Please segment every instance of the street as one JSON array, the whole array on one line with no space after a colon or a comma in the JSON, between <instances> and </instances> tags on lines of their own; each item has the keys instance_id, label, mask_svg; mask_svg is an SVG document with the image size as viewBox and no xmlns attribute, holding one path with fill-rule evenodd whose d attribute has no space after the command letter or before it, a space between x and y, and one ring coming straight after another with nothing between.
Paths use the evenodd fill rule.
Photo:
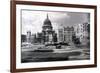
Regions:
<instances>
[{"instance_id":1,"label":"street","mask_svg":"<svg viewBox=\"0 0 100 73\"><path fill-rule=\"evenodd\" d=\"M28 48L22 48L21 57L21 61L22 63L31 62L41 62L56 61L63 61L67 60L65 61L76 60L88 60L90 57L90 50L88 48L84 47L79 48L74 46L62 46L62 48L60 49L55 49L54 46L49 46L50 48L42 46L44 45L36 45L38 46L34 45L33 46L27 49ZM44 48L40 49L37 49L41 46Z\"/></svg>"}]
</instances>

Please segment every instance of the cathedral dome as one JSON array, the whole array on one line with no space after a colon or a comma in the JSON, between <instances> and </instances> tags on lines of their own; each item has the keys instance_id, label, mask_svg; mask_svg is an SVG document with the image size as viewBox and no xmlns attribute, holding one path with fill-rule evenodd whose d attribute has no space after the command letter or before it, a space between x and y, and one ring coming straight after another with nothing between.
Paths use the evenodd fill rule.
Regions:
<instances>
[{"instance_id":1,"label":"cathedral dome","mask_svg":"<svg viewBox=\"0 0 100 73\"><path fill-rule=\"evenodd\" d=\"M48 14L47 17L44 22L44 26L51 26L51 22L48 17Z\"/></svg>"}]
</instances>

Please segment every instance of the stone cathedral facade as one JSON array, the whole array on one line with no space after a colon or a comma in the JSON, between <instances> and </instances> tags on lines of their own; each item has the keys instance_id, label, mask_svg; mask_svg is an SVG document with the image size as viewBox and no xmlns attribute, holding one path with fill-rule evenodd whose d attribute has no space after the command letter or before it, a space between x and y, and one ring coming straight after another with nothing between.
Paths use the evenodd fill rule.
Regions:
<instances>
[{"instance_id":1,"label":"stone cathedral facade","mask_svg":"<svg viewBox=\"0 0 100 73\"><path fill-rule=\"evenodd\" d=\"M51 21L50 21L47 13L47 17L44 21L42 28L42 37L43 43L48 43L46 44L57 42L57 35L53 29Z\"/></svg>"}]
</instances>

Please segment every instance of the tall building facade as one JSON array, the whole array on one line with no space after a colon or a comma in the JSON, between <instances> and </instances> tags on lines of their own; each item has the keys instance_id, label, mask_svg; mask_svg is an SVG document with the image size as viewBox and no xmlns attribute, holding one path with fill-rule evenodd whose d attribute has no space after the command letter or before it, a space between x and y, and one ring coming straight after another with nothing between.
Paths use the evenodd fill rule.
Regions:
<instances>
[{"instance_id":1,"label":"tall building facade","mask_svg":"<svg viewBox=\"0 0 100 73\"><path fill-rule=\"evenodd\" d=\"M28 43L32 42L31 41L31 31L27 31L27 35L26 38Z\"/></svg>"},{"instance_id":2,"label":"tall building facade","mask_svg":"<svg viewBox=\"0 0 100 73\"><path fill-rule=\"evenodd\" d=\"M58 30L58 42L63 42L68 43L72 42L72 37L74 33L74 27L70 27L68 26L66 27L60 27Z\"/></svg>"},{"instance_id":3,"label":"tall building facade","mask_svg":"<svg viewBox=\"0 0 100 73\"><path fill-rule=\"evenodd\" d=\"M60 27L58 30L57 34L59 35L57 35L58 41L59 42L64 42L64 31L63 27Z\"/></svg>"},{"instance_id":4,"label":"tall building facade","mask_svg":"<svg viewBox=\"0 0 100 73\"><path fill-rule=\"evenodd\" d=\"M90 24L86 23L82 23L84 24L80 24L76 25L75 29L76 35L76 37L80 39L81 44L85 45L88 40L87 39L88 35L89 37L88 26Z\"/></svg>"},{"instance_id":5,"label":"tall building facade","mask_svg":"<svg viewBox=\"0 0 100 73\"><path fill-rule=\"evenodd\" d=\"M72 42L72 37L74 34L74 27L73 26L71 27L67 26L69 27L65 27L64 30L64 41L68 43L71 42Z\"/></svg>"}]
</instances>

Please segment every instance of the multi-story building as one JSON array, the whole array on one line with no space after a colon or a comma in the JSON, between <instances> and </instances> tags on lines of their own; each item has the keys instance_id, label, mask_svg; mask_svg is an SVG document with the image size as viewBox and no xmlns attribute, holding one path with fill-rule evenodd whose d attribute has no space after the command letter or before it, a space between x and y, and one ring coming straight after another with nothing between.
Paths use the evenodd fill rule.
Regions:
<instances>
[{"instance_id":1,"label":"multi-story building","mask_svg":"<svg viewBox=\"0 0 100 73\"><path fill-rule=\"evenodd\" d=\"M64 42L64 31L63 27L59 27L61 28L58 28L58 33L57 31L58 36L57 34L58 42Z\"/></svg>"},{"instance_id":2,"label":"multi-story building","mask_svg":"<svg viewBox=\"0 0 100 73\"><path fill-rule=\"evenodd\" d=\"M36 34L32 34L31 37L31 42L32 44L37 43Z\"/></svg>"},{"instance_id":3,"label":"multi-story building","mask_svg":"<svg viewBox=\"0 0 100 73\"><path fill-rule=\"evenodd\" d=\"M42 41L42 33L37 33L36 36L36 42L38 43L42 43L43 39ZM34 40L35 40L35 39L34 38Z\"/></svg>"},{"instance_id":4,"label":"multi-story building","mask_svg":"<svg viewBox=\"0 0 100 73\"><path fill-rule=\"evenodd\" d=\"M74 27L73 26L71 27L67 26L69 27L65 27L64 30L64 41L67 42L72 42L72 37L74 33Z\"/></svg>"},{"instance_id":5,"label":"multi-story building","mask_svg":"<svg viewBox=\"0 0 100 73\"><path fill-rule=\"evenodd\" d=\"M27 33L26 38L28 43L32 42L31 41L31 31L27 31Z\"/></svg>"},{"instance_id":6,"label":"multi-story building","mask_svg":"<svg viewBox=\"0 0 100 73\"><path fill-rule=\"evenodd\" d=\"M58 30L58 42L60 42L71 43L72 41L72 37L74 33L74 27L68 27L70 26L66 27L60 27Z\"/></svg>"},{"instance_id":7,"label":"multi-story building","mask_svg":"<svg viewBox=\"0 0 100 73\"><path fill-rule=\"evenodd\" d=\"M76 37L79 38L79 39L81 43L81 44L85 45L88 40L87 39L87 38L89 35L88 29L89 31L88 26L90 24L86 23L82 23L84 24L80 24L76 25L75 29Z\"/></svg>"}]
</instances>

